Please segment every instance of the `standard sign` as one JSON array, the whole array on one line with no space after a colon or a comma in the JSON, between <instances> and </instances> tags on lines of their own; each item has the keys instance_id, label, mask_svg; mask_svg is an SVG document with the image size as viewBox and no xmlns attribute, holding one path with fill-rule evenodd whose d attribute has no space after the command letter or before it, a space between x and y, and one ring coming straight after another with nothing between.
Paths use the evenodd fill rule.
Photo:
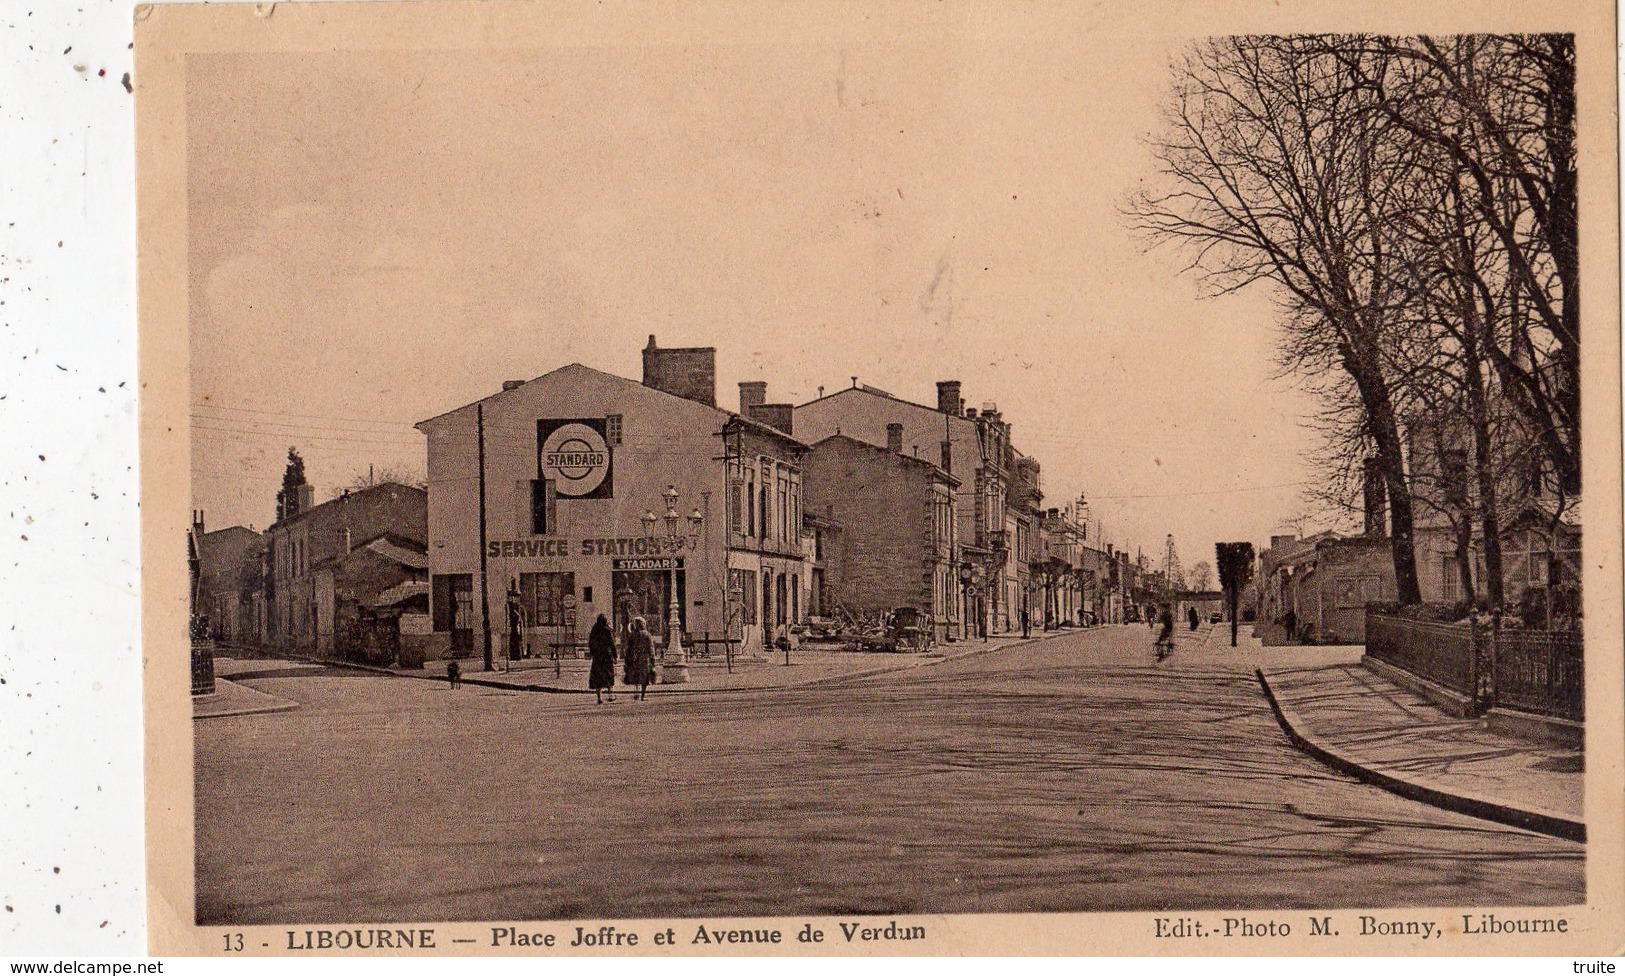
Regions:
<instances>
[{"instance_id":1,"label":"standard sign","mask_svg":"<svg viewBox=\"0 0 1625 976\"><path fill-rule=\"evenodd\" d=\"M683 568L683 559L679 557L665 557L663 558L644 558L616 559L612 560L612 571L664 571L679 570Z\"/></svg>"},{"instance_id":2,"label":"standard sign","mask_svg":"<svg viewBox=\"0 0 1625 976\"><path fill-rule=\"evenodd\" d=\"M601 418L538 421L539 468L540 478L552 482L558 496L569 498L612 498L612 453L606 440L605 421Z\"/></svg>"}]
</instances>

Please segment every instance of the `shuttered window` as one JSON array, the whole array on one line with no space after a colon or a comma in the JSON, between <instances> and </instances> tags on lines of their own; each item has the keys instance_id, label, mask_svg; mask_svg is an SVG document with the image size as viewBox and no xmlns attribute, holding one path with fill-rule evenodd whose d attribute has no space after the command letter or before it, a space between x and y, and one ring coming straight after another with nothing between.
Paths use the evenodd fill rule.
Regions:
<instances>
[{"instance_id":1,"label":"shuttered window","mask_svg":"<svg viewBox=\"0 0 1625 976\"><path fill-rule=\"evenodd\" d=\"M556 531L556 493L551 482L543 479L529 481L529 532L534 535L546 535Z\"/></svg>"}]
</instances>

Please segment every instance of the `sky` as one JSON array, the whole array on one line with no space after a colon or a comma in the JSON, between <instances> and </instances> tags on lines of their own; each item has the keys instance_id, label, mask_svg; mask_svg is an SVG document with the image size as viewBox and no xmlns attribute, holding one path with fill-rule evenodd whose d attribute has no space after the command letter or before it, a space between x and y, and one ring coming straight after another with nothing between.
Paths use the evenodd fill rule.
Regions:
<instances>
[{"instance_id":1,"label":"sky","mask_svg":"<svg viewBox=\"0 0 1625 976\"><path fill-rule=\"evenodd\" d=\"M1276 315L1267 289L1206 298L1177 253L1149 247L1120 216L1129 195L1157 174L1148 147L1179 38L1123 35L1082 45L1076 36L928 26L880 44L557 46L529 50L196 55L188 61L188 207L194 503L212 528L270 523L288 446L298 447L319 499L372 470L422 474L425 442L411 424L573 361L636 379L649 334L665 346L715 345L719 405L736 409L738 381L766 380L770 402L801 402L857 380L919 402L934 403L936 380L960 379L968 405L996 403L1013 426L1016 447L1040 460L1047 505L1087 496L1105 542L1158 555L1171 532L1184 565L1213 560L1213 543L1327 526L1300 495L1314 438L1299 422L1314 406L1291 382L1272 378Z\"/></svg>"}]
</instances>

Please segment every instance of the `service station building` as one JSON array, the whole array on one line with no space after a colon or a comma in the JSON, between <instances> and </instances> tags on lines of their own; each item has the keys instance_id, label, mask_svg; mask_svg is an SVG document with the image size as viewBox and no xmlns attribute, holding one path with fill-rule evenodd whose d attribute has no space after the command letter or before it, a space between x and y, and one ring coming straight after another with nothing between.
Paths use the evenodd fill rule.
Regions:
<instances>
[{"instance_id":1,"label":"service station building","mask_svg":"<svg viewBox=\"0 0 1625 976\"><path fill-rule=\"evenodd\" d=\"M811 583L802 541L801 468L808 447L774 426L716 407L714 348L660 349L650 336L641 383L573 363L527 382L509 381L499 393L417 424L427 438L429 560L432 627L449 652L513 659L548 655L553 648L577 649L599 613L609 618L620 641L633 617L644 618L658 648L664 645L673 601L687 642L703 653L726 635L747 651L773 648L776 638L805 617Z\"/></svg>"}]
</instances>

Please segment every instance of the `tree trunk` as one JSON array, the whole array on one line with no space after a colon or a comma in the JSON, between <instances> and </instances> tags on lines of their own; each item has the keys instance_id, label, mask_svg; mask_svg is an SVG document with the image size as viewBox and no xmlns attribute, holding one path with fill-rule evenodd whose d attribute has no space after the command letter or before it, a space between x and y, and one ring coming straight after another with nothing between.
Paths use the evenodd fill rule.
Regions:
<instances>
[{"instance_id":1,"label":"tree trunk","mask_svg":"<svg viewBox=\"0 0 1625 976\"><path fill-rule=\"evenodd\" d=\"M1405 470L1402 443L1387 383L1381 371L1379 354L1373 349L1359 347L1375 345L1370 331L1358 323L1350 327L1340 323L1342 335L1347 338L1339 346L1343 365L1354 381L1365 411L1370 434L1376 446L1376 460L1386 482L1389 493L1392 560L1394 564L1397 602L1406 606L1419 604L1421 599L1415 559L1413 499Z\"/></svg>"},{"instance_id":2,"label":"tree trunk","mask_svg":"<svg viewBox=\"0 0 1625 976\"><path fill-rule=\"evenodd\" d=\"M1501 545L1499 531L1498 495L1494 470L1487 406L1477 363L1469 363L1472 374L1469 384L1469 396L1473 415L1475 470L1479 496L1480 530L1483 545L1485 566L1483 575L1487 601L1492 609L1502 607L1505 602Z\"/></svg>"},{"instance_id":3,"label":"tree trunk","mask_svg":"<svg viewBox=\"0 0 1625 976\"><path fill-rule=\"evenodd\" d=\"M1460 590L1464 601L1470 605L1474 603L1476 595L1473 587L1471 550L1472 532L1470 517L1464 512L1456 530L1456 548L1457 568Z\"/></svg>"}]
</instances>

